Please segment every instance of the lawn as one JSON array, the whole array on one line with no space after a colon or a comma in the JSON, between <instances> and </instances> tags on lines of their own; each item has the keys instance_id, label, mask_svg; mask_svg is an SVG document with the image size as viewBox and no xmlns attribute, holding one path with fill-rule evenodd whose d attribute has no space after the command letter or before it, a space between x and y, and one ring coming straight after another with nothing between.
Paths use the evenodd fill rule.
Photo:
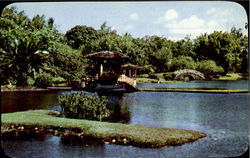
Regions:
<instances>
[{"instance_id":1,"label":"lawn","mask_svg":"<svg viewBox=\"0 0 250 158\"><path fill-rule=\"evenodd\" d=\"M69 128L67 129L77 128L81 130L85 137L101 140L104 142L122 144L133 145L141 147L160 147L168 145L180 145L186 143L192 142L198 139L202 138L206 136L206 134L201 132L181 129L164 128L154 127L149 127L138 125L132 125L117 123L102 122L96 121L85 120L75 119L63 118L59 116L59 112L47 110L28 110L30 111L17 112L11 113L1 114L1 135L8 133L9 129L14 126L17 127L24 126L24 128L27 126L34 128L54 128L52 127L61 128ZM126 140L126 143L123 141Z\"/></svg>"}]
</instances>

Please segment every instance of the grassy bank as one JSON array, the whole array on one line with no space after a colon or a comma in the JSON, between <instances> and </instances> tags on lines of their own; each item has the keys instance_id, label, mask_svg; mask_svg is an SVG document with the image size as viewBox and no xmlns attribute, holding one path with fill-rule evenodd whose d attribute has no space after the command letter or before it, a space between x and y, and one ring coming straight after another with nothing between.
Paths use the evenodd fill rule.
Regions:
<instances>
[{"instance_id":1,"label":"grassy bank","mask_svg":"<svg viewBox=\"0 0 250 158\"><path fill-rule=\"evenodd\" d=\"M186 82L184 81L177 81L172 78L167 80L164 78L164 74L172 74L173 76L173 72L169 72L165 73L155 73L153 76L156 78L150 78L150 75L146 74L139 75L136 79L137 83L159 83L157 82L164 83L173 83ZM220 80L224 81L235 80L248 80L248 74L238 73L228 73L224 76L218 76L211 79L209 80Z\"/></svg>"},{"instance_id":2,"label":"grassy bank","mask_svg":"<svg viewBox=\"0 0 250 158\"><path fill-rule=\"evenodd\" d=\"M232 90L216 89L205 89L189 88L159 88L151 89L141 88L137 88L141 91L158 92L185 92L202 93L247 93L250 92L246 89L247 90Z\"/></svg>"},{"instance_id":3,"label":"grassy bank","mask_svg":"<svg viewBox=\"0 0 250 158\"><path fill-rule=\"evenodd\" d=\"M236 73L229 73L224 76L220 76L217 80L248 80L249 75L248 74Z\"/></svg>"},{"instance_id":4,"label":"grassy bank","mask_svg":"<svg viewBox=\"0 0 250 158\"><path fill-rule=\"evenodd\" d=\"M126 140L126 144L129 144L142 147L161 147L167 145L179 145L197 140L197 139L207 136L203 133L189 130L177 129L164 128L154 127L147 127L139 125L131 125L116 123L101 122L95 121L74 119L64 118L59 117L59 112L52 111L46 110L29 110L29 111L1 114L1 134L6 133L11 126L30 126L46 128L47 127L73 128L77 128L81 129L85 137L101 140L104 142L107 141L111 143L116 143L120 144Z\"/></svg>"}]
</instances>

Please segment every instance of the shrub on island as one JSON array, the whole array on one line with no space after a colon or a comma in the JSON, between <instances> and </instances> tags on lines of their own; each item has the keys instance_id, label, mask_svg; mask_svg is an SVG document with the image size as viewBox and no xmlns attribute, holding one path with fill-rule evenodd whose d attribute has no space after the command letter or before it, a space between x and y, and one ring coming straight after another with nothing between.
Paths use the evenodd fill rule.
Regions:
<instances>
[{"instance_id":1,"label":"shrub on island","mask_svg":"<svg viewBox=\"0 0 250 158\"><path fill-rule=\"evenodd\" d=\"M59 104L62 108L64 115L69 118L86 119L91 120L95 120L102 121L104 117L105 118L110 116L110 112L107 108L107 101L106 97L102 96L101 98L96 95L96 92L93 96L89 96L84 92L77 93L75 92L70 94L65 94L61 96L58 96L58 102Z\"/></svg>"}]
</instances>

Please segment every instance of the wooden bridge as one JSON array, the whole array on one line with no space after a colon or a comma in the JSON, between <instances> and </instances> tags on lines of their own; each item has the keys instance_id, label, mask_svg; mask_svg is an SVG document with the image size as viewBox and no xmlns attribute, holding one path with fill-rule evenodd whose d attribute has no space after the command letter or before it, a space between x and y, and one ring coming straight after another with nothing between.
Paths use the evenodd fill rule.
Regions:
<instances>
[{"instance_id":1,"label":"wooden bridge","mask_svg":"<svg viewBox=\"0 0 250 158\"><path fill-rule=\"evenodd\" d=\"M122 74L121 76L120 74L117 81L120 82L125 83L133 87L134 88L136 88L136 80L132 78L125 76L127 75Z\"/></svg>"},{"instance_id":2,"label":"wooden bridge","mask_svg":"<svg viewBox=\"0 0 250 158\"><path fill-rule=\"evenodd\" d=\"M205 79L204 74L196 70L188 69L182 69L184 70L179 70L174 72L175 76L176 75L174 79L177 80L184 80L185 78L185 77L189 76L187 77L191 77L192 80L201 80Z\"/></svg>"}]
</instances>

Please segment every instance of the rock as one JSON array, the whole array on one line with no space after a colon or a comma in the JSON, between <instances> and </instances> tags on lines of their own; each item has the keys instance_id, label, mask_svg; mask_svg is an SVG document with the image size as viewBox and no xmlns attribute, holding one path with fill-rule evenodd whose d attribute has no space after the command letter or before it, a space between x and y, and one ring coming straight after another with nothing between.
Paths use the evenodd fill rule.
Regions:
<instances>
[{"instance_id":1,"label":"rock","mask_svg":"<svg viewBox=\"0 0 250 158\"><path fill-rule=\"evenodd\" d=\"M124 144L128 144L126 143L128 142L126 138L123 139Z\"/></svg>"},{"instance_id":2,"label":"rock","mask_svg":"<svg viewBox=\"0 0 250 158\"><path fill-rule=\"evenodd\" d=\"M47 129L47 132L51 134L55 133L54 132L54 130L52 129Z\"/></svg>"},{"instance_id":3,"label":"rock","mask_svg":"<svg viewBox=\"0 0 250 158\"><path fill-rule=\"evenodd\" d=\"M58 136L59 135L57 130L54 131L54 136Z\"/></svg>"},{"instance_id":4,"label":"rock","mask_svg":"<svg viewBox=\"0 0 250 158\"><path fill-rule=\"evenodd\" d=\"M19 130L23 131L24 129L24 127L22 126L17 128L19 129L17 130Z\"/></svg>"}]
</instances>

